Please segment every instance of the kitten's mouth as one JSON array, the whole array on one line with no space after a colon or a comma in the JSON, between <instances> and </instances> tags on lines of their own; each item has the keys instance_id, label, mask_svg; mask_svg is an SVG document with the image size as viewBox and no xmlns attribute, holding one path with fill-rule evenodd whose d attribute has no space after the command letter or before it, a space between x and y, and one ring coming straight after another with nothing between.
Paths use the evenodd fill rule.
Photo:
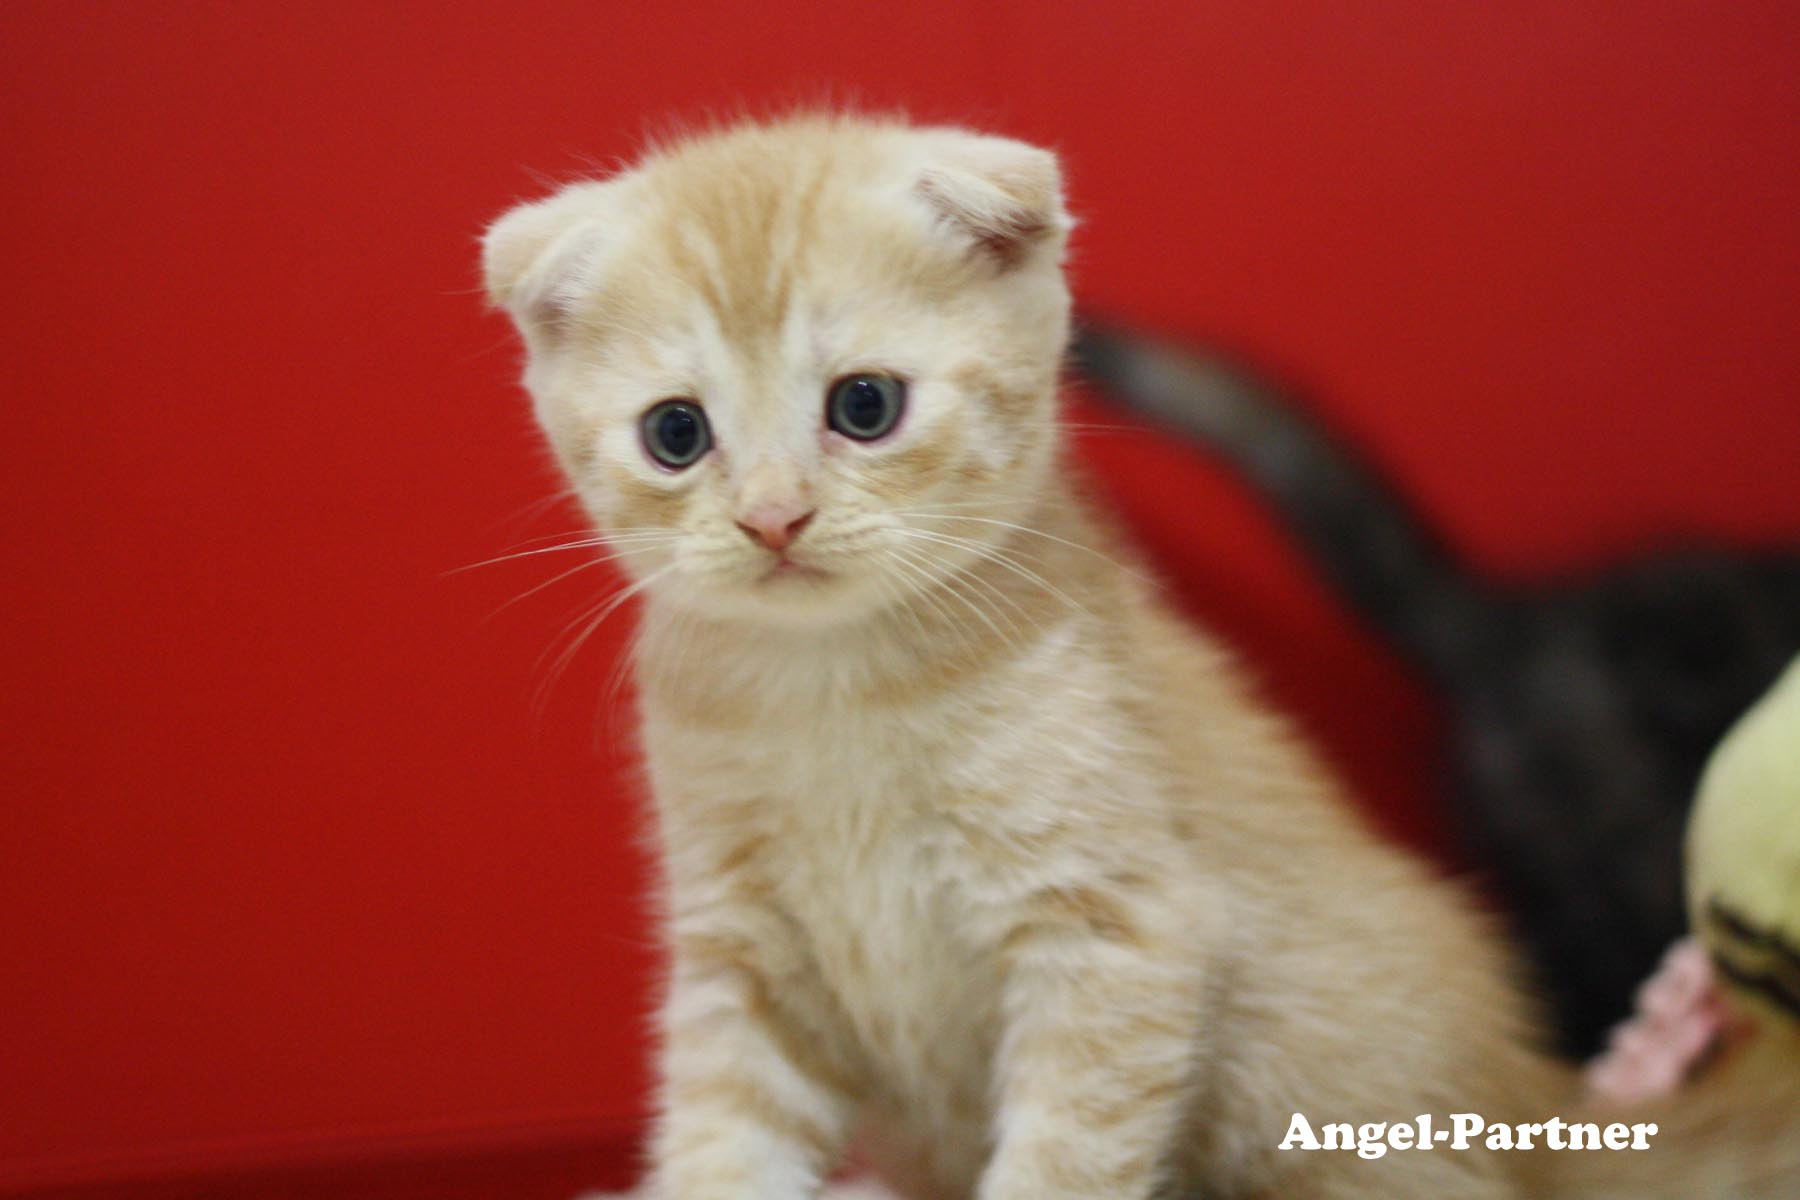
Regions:
<instances>
[{"instance_id":1,"label":"kitten's mouth","mask_svg":"<svg viewBox=\"0 0 1800 1200\"><path fill-rule=\"evenodd\" d=\"M759 583L767 584L793 580L821 580L828 577L829 573L821 568L797 561L784 555L767 570L759 579Z\"/></svg>"}]
</instances>

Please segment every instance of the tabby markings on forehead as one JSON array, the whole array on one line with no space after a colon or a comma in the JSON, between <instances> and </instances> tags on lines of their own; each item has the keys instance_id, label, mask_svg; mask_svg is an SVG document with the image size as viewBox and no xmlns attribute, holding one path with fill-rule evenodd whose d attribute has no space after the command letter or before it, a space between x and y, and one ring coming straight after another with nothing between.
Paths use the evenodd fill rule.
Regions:
<instances>
[{"instance_id":1,"label":"tabby markings on forehead","mask_svg":"<svg viewBox=\"0 0 1800 1200\"><path fill-rule=\"evenodd\" d=\"M811 227L826 176L821 163L785 165L800 173L779 179L747 180L733 188L700 188L681 195L663 241L675 270L699 289L725 339L744 354L767 342L787 323L806 230Z\"/></svg>"}]
</instances>

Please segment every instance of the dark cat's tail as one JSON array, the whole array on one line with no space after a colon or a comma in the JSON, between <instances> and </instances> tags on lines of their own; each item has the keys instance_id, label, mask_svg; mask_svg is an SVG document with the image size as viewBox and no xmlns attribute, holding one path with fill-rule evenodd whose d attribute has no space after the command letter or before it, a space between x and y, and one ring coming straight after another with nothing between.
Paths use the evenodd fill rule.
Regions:
<instances>
[{"instance_id":1,"label":"dark cat's tail","mask_svg":"<svg viewBox=\"0 0 1800 1200\"><path fill-rule=\"evenodd\" d=\"M1490 627L1487 598L1459 566L1437 535L1365 465L1351 456L1276 386L1224 357L1184 349L1102 325L1085 324L1072 347L1076 365L1100 389L1146 417L1180 431L1219 454L1265 497L1304 545L1314 564L1360 615L1430 675L1450 674L1481 646L1477 631Z\"/></svg>"}]
</instances>

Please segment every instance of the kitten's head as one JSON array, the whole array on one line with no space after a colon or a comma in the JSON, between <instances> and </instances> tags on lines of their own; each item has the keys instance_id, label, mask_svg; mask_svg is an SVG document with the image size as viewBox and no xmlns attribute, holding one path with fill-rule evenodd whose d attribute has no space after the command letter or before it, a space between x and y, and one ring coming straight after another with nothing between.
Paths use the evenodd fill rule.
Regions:
<instances>
[{"instance_id":1,"label":"kitten's head","mask_svg":"<svg viewBox=\"0 0 1800 1200\"><path fill-rule=\"evenodd\" d=\"M1056 374L1067 336L1069 302L1060 262L1069 225L1053 155L1002 137L819 116L689 139L608 180L580 183L503 215L485 236L486 287L518 324L529 350L525 381L544 429L587 510L652 594L687 608L780 621L850 618L962 568L1040 496L1053 461Z\"/></svg>"}]
</instances>

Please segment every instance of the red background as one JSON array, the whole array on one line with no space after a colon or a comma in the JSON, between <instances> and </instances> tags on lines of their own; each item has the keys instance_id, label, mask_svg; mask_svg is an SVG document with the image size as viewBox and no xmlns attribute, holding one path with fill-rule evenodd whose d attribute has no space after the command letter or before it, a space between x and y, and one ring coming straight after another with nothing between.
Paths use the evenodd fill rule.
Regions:
<instances>
[{"instance_id":1,"label":"red background","mask_svg":"<svg viewBox=\"0 0 1800 1200\"><path fill-rule=\"evenodd\" d=\"M533 718L538 653L600 586L581 575L484 619L565 561L554 554L449 576L445 572L579 523L566 508L528 509L557 488L516 391L513 340L472 291L481 224L541 183L630 152L652 119L835 95L994 127L1062 148L1080 215L1077 290L1090 309L1235 345L1298 377L1484 568L1519 576L1591 562L1667 532L1800 538L1800 9L1789 3L1040 4L1009 0L883 6L11 3L0 8L5 118L4 584L0 695L0 1189L427 1148L566 1144L628 1135L639 1115L647 943L628 752L598 714L617 631L577 658ZM1398 831L1428 845L1431 715L1419 690L1336 613L1253 501L1196 456L1141 434L1097 432L1083 442L1192 607L1223 625Z\"/></svg>"}]
</instances>

